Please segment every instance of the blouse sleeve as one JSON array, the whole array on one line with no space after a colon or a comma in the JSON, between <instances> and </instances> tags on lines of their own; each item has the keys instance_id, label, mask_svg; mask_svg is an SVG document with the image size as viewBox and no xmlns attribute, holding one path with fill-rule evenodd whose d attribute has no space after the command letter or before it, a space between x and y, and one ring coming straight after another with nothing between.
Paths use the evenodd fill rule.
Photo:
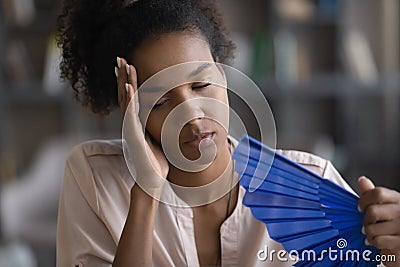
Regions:
<instances>
[{"instance_id":1,"label":"blouse sleeve","mask_svg":"<svg viewBox=\"0 0 400 267\"><path fill-rule=\"evenodd\" d=\"M57 234L57 266L62 267L111 266L116 249L115 243L112 239L111 235L98 215L98 204L95 184L90 166L82 148L77 146L73 151L67 160L64 179L60 197L58 217Z\"/></svg>"},{"instance_id":2,"label":"blouse sleeve","mask_svg":"<svg viewBox=\"0 0 400 267\"><path fill-rule=\"evenodd\" d=\"M347 191L351 192L356 195L358 194L353 190L353 189L344 179L332 164L331 162L327 160L326 163L323 173L323 177L329 179L347 190Z\"/></svg>"}]
</instances>

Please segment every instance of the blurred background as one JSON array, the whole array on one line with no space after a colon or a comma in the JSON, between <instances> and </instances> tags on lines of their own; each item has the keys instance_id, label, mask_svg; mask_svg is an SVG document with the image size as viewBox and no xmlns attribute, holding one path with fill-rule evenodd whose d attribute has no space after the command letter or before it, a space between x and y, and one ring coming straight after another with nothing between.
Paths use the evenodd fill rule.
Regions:
<instances>
[{"instance_id":1,"label":"blurred background","mask_svg":"<svg viewBox=\"0 0 400 267\"><path fill-rule=\"evenodd\" d=\"M400 190L398 174L400 170L400 41L400 2L396 0L246 0L218 0L237 47L237 55L233 65L253 79L269 100L276 122L278 148L309 151L331 160L349 183L355 188L357 176L364 175L371 177L376 184ZM63 176L65 158L72 146L84 140L99 138L121 138L121 115L118 110L106 118L93 115L74 101L68 85L59 81L57 65L60 53L54 41L55 23L60 4L58 0L3 0L0 9L0 225L0 266L46 267L55 265L55 237L58 196ZM231 95L232 108L246 118L247 127L251 135L259 137L255 122L242 102Z\"/></svg>"}]
</instances>

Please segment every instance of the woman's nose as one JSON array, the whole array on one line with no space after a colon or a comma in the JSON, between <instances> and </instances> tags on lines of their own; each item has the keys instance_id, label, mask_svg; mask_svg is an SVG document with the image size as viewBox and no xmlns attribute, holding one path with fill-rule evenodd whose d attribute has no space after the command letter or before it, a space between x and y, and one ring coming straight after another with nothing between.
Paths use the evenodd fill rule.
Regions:
<instances>
[{"instance_id":1,"label":"woman's nose","mask_svg":"<svg viewBox=\"0 0 400 267\"><path fill-rule=\"evenodd\" d=\"M180 91L179 96L179 102L177 106L175 108L177 112L177 114L181 115L178 117L182 117L178 120L187 123L194 123L198 120L202 120L205 116L204 107L204 98L199 97L194 95L191 91L192 90L184 90L184 89Z\"/></svg>"},{"instance_id":2,"label":"woman's nose","mask_svg":"<svg viewBox=\"0 0 400 267\"><path fill-rule=\"evenodd\" d=\"M199 120L203 119L205 116L205 114L202 107L202 102L200 98L191 98L181 103L182 109L183 114L185 118L185 121L190 124L194 123Z\"/></svg>"}]
</instances>

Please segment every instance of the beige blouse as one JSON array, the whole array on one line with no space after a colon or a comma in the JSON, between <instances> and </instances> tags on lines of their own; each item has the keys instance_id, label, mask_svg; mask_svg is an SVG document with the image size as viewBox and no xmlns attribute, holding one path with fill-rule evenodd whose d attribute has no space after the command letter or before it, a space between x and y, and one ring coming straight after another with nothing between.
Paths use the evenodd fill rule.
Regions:
<instances>
[{"instance_id":1,"label":"beige blouse","mask_svg":"<svg viewBox=\"0 0 400 267\"><path fill-rule=\"evenodd\" d=\"M67 161L59 207L57 237L57 267L86 266L111 266L127 215L130 198L130 191L134 183L124 160L120 139L111 141L89 141L74 148ZM221 227L220 231L221 235L222 266L256 267L261 266L289 266L293 264L288 255L278 258L276 253L266 259L264 252L270 254L272 250L279 251L283 249L281 245L271 239L268 235L265 225L254 218L249 209L241 203L246 189L240 187L238 201L234 211ZM180 208L160 203L155 223L153 249L153 266L161 267L176 266L199 266L199 262L195 244L193 214L191 208ZM308 153L295 151L279 151L279 152L326 178L330 179L351 191L351 189L341 177L329 161Z\"/></svg>"}]
</instances>

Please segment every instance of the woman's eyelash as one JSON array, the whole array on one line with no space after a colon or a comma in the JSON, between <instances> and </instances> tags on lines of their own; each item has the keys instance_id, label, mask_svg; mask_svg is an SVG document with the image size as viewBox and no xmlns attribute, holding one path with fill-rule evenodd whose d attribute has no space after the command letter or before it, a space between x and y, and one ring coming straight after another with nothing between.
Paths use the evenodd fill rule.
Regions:
<instances>
[{"instance_id":1,"label":"woman's eyelash","mask_svg":"<svg viewBox=\"0 0 400 267\"><path fill-rule=\"evenodd\" d=\"M197 86L193 86L192 89L200 89L205 88L211 85L211 83L207 83L202 85Z\"/></svg>"},{"instance_id":2,"label":"woman's eyelash","mask_svg":"<svg viewBox=\"0 0 400 267\"><path fill-rule=\"evenodd\" d=\"M211 83L207 83L200 85L196 86L192 86L192 89L200 89L205 88L211 85ZM154 109L159 107L166 103L168 100L166 99L164 100L163 100L153 105L155 106L151 107Z\"/></svg>"},{"instance_id":3,"label":"woman's eyelash","mask_svg":"<svg viewBox=\"0 0 400 267\"><path fill-rule=\"evenodd\" d=\"M155 104L154 104L153 108L155 108L159 107L168 101L166 98L165 100L163 100Z\"/></svg>"}]
</instances>

